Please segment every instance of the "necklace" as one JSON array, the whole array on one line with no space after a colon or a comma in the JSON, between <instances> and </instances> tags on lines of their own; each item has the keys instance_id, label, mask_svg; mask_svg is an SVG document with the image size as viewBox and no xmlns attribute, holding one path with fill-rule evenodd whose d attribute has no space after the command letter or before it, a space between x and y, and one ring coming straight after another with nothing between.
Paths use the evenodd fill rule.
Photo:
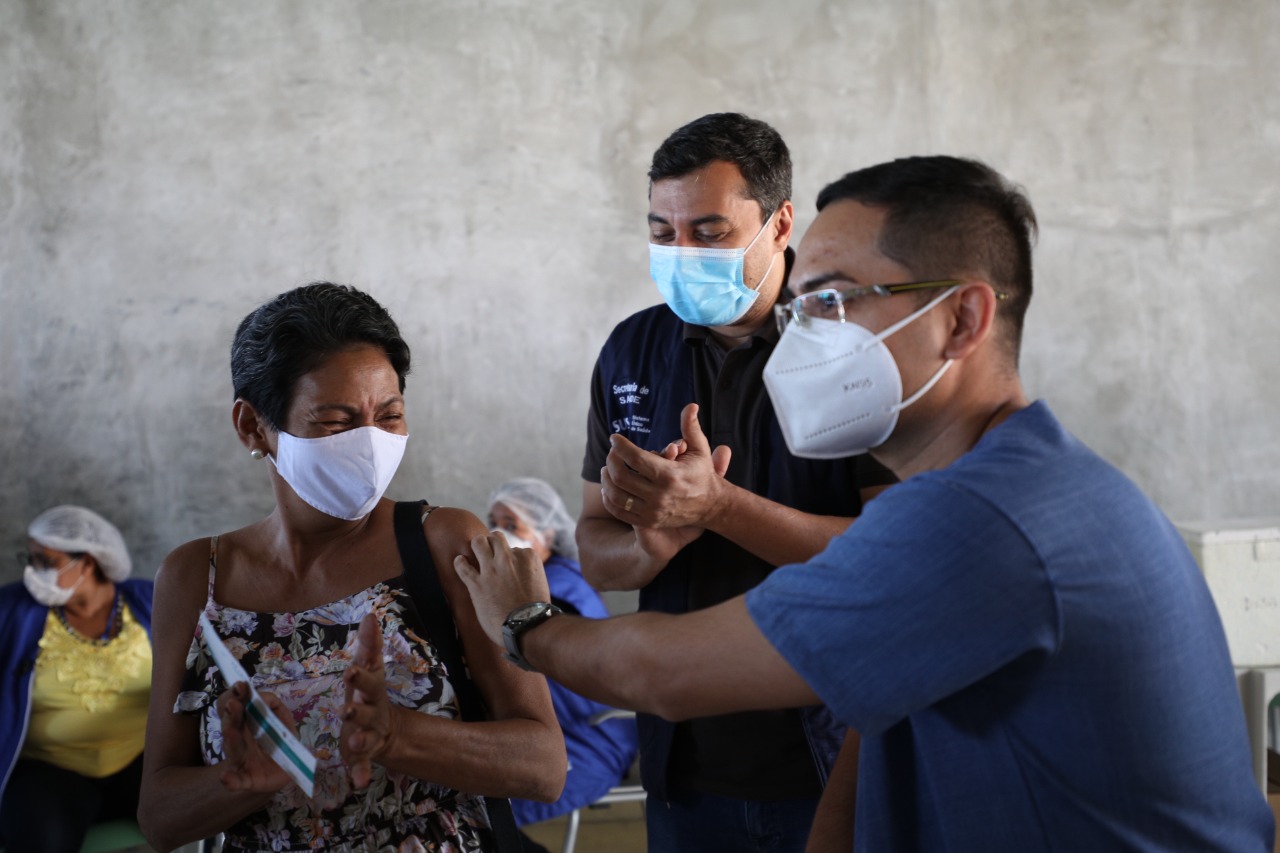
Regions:
<instances>
[{"instance_id":1,"label":"necklace","mask_svg":"<svg viewBox=\"0 0 1280 853\"><path fill-rule=\"evenodd\" d=\"M120 612L121 598L118 586L114 592L112 608L103 633L99 638L85 638L97 644L105 644L112 638ZM55 611L62 625L71 633L76 636L81 636L75 628L69 624L63 607L58 606Z\"/></svg>"}]
</instances>

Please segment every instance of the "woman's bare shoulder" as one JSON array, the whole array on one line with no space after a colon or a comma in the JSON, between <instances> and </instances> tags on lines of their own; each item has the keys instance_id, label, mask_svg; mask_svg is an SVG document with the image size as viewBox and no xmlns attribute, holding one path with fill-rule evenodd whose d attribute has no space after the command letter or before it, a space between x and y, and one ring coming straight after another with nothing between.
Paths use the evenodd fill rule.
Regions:
<instances>
[{"instance_id":1,"label":"woman's bare shoulder","mask_svg":"<svg viewBox=\"0 0 1280 853\"><path fill-rule=\"evenodd\" d=\"M193 575L198 574L207 580L211 558L213 537L203 537L183 544L174 549L163 559L156 576L157 586L170 586L181 585Z\"/></svg>"},{"instance_id":2,"label":"woman's bare shoulder","mask_svg":"<svg viewBox=\"0 0 1280 853\"><path fill-rule=\"evenodd\" d=\"M424 521L424 529L430 542L435 537L442 537L448 541L452 549L456 551L469 550L469 543L473 537L486 534L487 529L474 513L460 508L442 506L432 508Z\"/></svg>"},{"instance_id":3,"label":"woman's bare shoulder","mask_svg":"<svg viewBox=\"0 0 1280 853\"><path fill-rule=\"evenodd\" d=\"M262 522L211 537L202 537L187 542L171 551L163 560L156 576L157 594L187 596L204 595L207 591L211 568L220 563L226 562L227 555L237 549L249 547L261 533Z\"/></svg>"},{"instance_id":4,"label":"woman's bare shoulder","mask_svg":"<svg viewBox=\"0 0 1280 853\"><path fill-rule=\"evenodd\" d=\"M153 601L153 619L160 633L165 633L165 626L176 620L186 630L188 621L194 624L195 615L202 607L208 595L210 574L211 537L204 537L186 543L176 548L165 557L156 573Z\"/></svg>"}]
</instances>

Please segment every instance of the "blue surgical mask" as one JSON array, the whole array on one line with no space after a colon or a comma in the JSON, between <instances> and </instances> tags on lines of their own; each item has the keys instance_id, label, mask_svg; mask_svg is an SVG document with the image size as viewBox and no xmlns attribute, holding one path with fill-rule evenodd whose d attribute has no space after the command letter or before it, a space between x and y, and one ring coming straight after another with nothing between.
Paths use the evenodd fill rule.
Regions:
<instances>
[{"instance_id":1,"label":"blue surgical mask","mask_svg":"<svg viewBox=\"0 0 1280 853\"><path fill-rule=\"evenodd\" d=\"M744 280L744 256L774 218L772 214L746 248L725 249L671 246L650 243L650 274L667 305L686 323L703 326L727 326L741 320L759 297L759 290L746 287ZM771 258L770 266L761 277L757 287L767 278L773 262Z\"/></svg>"}]
</instances>

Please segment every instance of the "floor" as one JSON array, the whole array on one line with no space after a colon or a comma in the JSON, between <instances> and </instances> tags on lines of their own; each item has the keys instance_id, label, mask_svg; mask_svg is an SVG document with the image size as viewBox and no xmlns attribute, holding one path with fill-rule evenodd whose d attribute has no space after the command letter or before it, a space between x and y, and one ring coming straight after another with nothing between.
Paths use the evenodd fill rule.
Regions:
<instances>
[{"instance_id":1,"label":"floor","mask_svg":"<svg viewBox=\"0 0 1280 853\"><path fill-rule=\"evenodd\" d=\"M614 805L584 809L581 813L579 829L574 853L647 853L646 837L642 803L620 803ZM526 833L553 853L561 853L568 817L562 817L525 827ZM144 845L119 851L119 853L154 853L150 847Z\"/></svg>"},{"instance_id":2,"label":"floor","mask_svg":"<svg viewBox=\"0 0 1280 853\"><path fill-rule=\"evenodd\" d=\"M574 853L646 853L647 847L642 803L620 803L613 805L582 810L578 835ZM567 816L524 827L526 834L546 847L553 853L561 852L567 820Z\"/></svg>"}]
</instances>

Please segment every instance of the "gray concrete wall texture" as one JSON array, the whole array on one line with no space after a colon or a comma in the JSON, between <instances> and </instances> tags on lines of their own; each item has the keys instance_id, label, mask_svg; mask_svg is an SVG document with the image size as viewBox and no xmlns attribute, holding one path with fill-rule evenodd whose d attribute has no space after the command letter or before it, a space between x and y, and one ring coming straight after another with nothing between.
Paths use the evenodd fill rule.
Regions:
<instances>
[{"instance_id":1,"label":"gray concrete wall texture","mask_svg":"<svg viewBox=\"0 0 1280 853\"><path fill-rule=\"evenodd\" d=\"M673 128L708 111L739 110L774 123L793 148L800 233L812 220L816 191L848 170L900 155L943 152L980 157L1026 186L1042 220L1037 279L1023 358L1024 380L1077 434L1129 474L1175 519L1280 515L1280 362L1275 330L1280 312L1280 74L1280 5L1271 0L1045 0L796 0L783 4L753 0L498 0L397 2L0 0L0 542L20 548L27 520L49 504L74 501L99 509L123 529L143 576L177 543L251 522L272 508L264 464L251 461L231 431L227 350L236 322L266 298L310 279L355 283L388 305L414 349L408 454L389 494L482 510L488 489L510 474L544 476L578 509L588 379L598 347L617 320L659 299L647 276L645 171L653 149Z\"/></svg>"}]
</instances>

